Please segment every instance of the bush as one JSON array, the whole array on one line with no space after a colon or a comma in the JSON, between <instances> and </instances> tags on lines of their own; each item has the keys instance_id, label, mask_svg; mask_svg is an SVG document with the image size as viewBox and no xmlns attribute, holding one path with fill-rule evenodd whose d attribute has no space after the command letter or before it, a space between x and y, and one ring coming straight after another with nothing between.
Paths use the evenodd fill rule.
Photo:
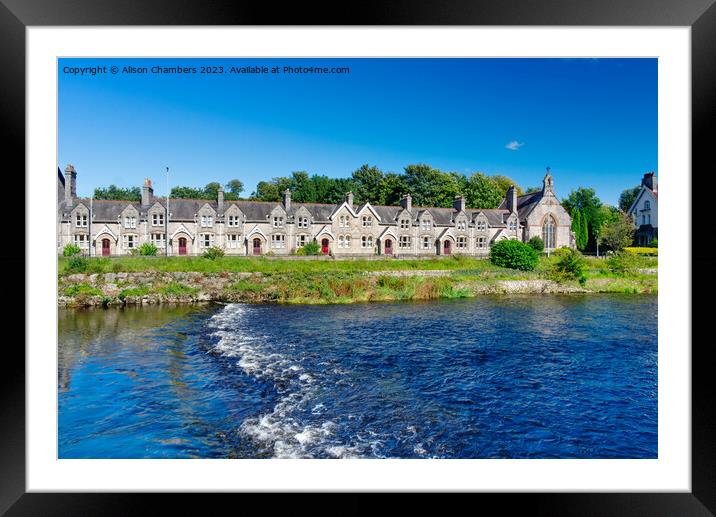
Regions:
<instances>
[{"instance_id":1,"label":"bush","mask_svg":"<svg viewBox=\"0 0 716 517\"><path fill-rule=\"evenodd\" d=\"M212 260L223 257L225 253L223 249L218 247L210 247L203 253L203 257Z\"/></svg>"},{"instance_id":2,"label":"bush","mask_svg":"<svg viewBox=\"0 0 716 517\"><path fill-rule=\"evenodd\" d=\"M516 240L502 240L492 246L490 252L490 259L492 263L498 266L514 269L529 271L534 269L538 263L539 259L537 251L527 244Z\"/></svg>"},{"instance_id":3,"label":"bush","mask_svg":"<svg viewBox=\"0 0 716 517\"><path fill-rule=\"evenodd\" d=\"M658 239L656 238L654 238L649 244L648 246L651 248L658 248Z\"/></svg>"},{"instance_id":4,"label":"bush","mask_svg":"<svg viewBox=\"0 0 716 517\"><path fill-rule=\"evenodd\" d=\"M535 251L540 252L544 251L544 243L542 239L538 236L534 236L528 241L528 245L532 247Z\"/></svg>"},{"instance_id":5,"label":"bush","mask_svg":"<svg viewBox=\"0 0 716 517\"><path fill-rule=\"evenodd\" d=\"M158 248L152 243L143 243L138 249L139 255L144 256L157 256Z\"/></svg>"},{"instance_id":6,"label":"bush","mask_svg":"<svg viewBox=\"0 0 716 517\"><path fill-rule=\"evenodd\" d=\"M63 249L63 256L68 257L72 257L81 253L81 250L79 246L70 243L70 244L65 245Z\"/></svg>"},{"instance_id":7,"label":"bush","mask_svg":"<svg viewBox=\"0 0 716 517\"><path fill-rule=\"evenodd\" d=\"M303 250L303 254L308 255L319 255L320 251L320 247L316 241L312 239L312 241L308 243L302 248L301 249Z\"/></svg>"},{"instance_id":8,"label":"bush","mask_svg":"<svg viewBox=\"0 0 716 517\"><path fill-rule=\"evenodd\" d=\"M577 280L583 287L586 282L586 276L584 272L586 263L582 255L579 251L572 249L568 249L568 251L560 253L556 261L553 266L551 273L552 278L560 282L568 280Z\"/></svg>"},{"instance_id":9,"label":"bush","mask_svg":"<svg viewBox=\"0 0 716 517\"><path fill-rule=\"evenodd\" d=\"M88 259L84 258L80 256L73 256L67 261L66 271L72 273L80 273L84 272L88 269L89 263Z\"/></svg>"},{"instance_id":10,"label":"bush","mask_svg":"<svg viewBox=\"0 0 716 517\"><path fill-rule=\"evenodd\" d=\"M658 256L658 248L654 247L627 247L623 250L632 254L641 255L654 256Z\"/></svg>"},{"instance_id":11,"label":"bush","mask_svg":"<svg viewBox=\"0 0 716 517\"><path fill-rule=\"evenodd\" d=\"M626 251L616 252L606 260L607 266L612 273L619 275L626 275L635 272L639 265L639 258L636 254Z\"/></svg>"}]
</instances>

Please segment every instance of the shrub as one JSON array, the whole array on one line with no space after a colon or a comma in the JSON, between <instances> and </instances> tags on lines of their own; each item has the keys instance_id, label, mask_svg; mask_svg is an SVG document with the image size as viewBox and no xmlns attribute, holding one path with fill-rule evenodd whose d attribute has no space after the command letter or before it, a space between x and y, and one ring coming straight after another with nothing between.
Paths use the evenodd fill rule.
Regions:
<instances>
[{"instance_id":1,"label":"shrub","mask_svg":"<svg viewBox=\"0 0 716 517\"><path fill-rule=\"evenodd\" d=\"M157 256L158 248L152 243L143 243L138 249L139 255L144 256Z\"/></svg>"},{"instance_id":2,"label":"shrub","mask_svg":"<svg viewBox=\"0 0 716 517\"><path fill-rule=\"evenodd\" d=\"M102 291L97 288L87 284L76 284L70 286L66 288L64 292L65 296L77 296L81 295L90 296L102 296Z\"/></svg>"},{"instance_id":3,"label":"shrub","mask_svg":"<svg viewBox=\"0 0 716 517\"><path fill-rule=\"evenodd\" d=\"M70 244L65 245L63 249L63 256L68 257L72 257L81 253L81 250L79 246L70 243Z\"/></svg>"},{"instance_id":4,"label":"shrub","mask_svg":"<svg viewBox=\"0 0 716 517\"><path fill-rule=\"evenodd\" d=\"M318 255L320 252L320 247L316 241L312 239L312 241L306 244L302 249L305 255Z\"/></svg>"},{"instance_id":5,"label":"shrub","mask_svg":"<svg viewBox=\"0 0 716 517\"><path fill-rule=\"evenodd\" d=\"M539 259L538 253L530 246L517 240L503 240L491 246L490 255L490 259L492 263L498 266L514 269L529 271L534 269L538 263Z\"/></svg>"},{"instance_id":6,"label":"shrub","mask_svg":"<svg viewBox=\"0 0 716 517\"><path fill-rule=\"evenodd\" d=\"M623 250L629 253L639 255L658 256L658 248L654 247L627 247Z\"/></svg>"},{"instance_id":7,"label":"shrub","mask_svg":"<svg viewBox=\"0 0 716 517\"><path fill-rule=\"evenodd\" d=\"M636 254L626 251L621 252L616 252L606 260L607 266L612 273L622 275L633 273L638 268L639 262L639 258Z\"/></svg>"},{"instance_id":8,"label":"shrub","mask_svg":"<svg viewBox=\"0 0 716 517\"><path fill-rule=\"evenodd\" d=\"M218 247L210 247L203 253L203 257L212 260L223 257L225 253L223 249Z\"/></svg>"},{"instance_id":9,"label":"shrub","mask_svg":"<svg viewBox=\"0 0 716 517\"><path fill-rule=\"evenodd\" d=\"M633 240L635 229L633 221L629 215L620 212L610 221L606 222L602 225L600 237L600 242L604 245L615 251L620 251L630 244Z\"/></svg>"},{"instance_id":10,"label":"shrub","mask_svg":"<svg viewBox=\"0 0 716 517\"><path fill-rule=\"evenodd\" d=\"M577 280L583 287L586 282L586 278L584 271L586 263L582 255L578 250L570 249L567 251L559 254L557 259L553 266L551 273L552 278L561 282L567 280Z\"/></svg>"},{"instance_id":11,"label":"shrub","mask_svg":"<svg viewBox=\"0 0 716 517\"><path fill-rule=\"evenodd\" d=\"M84 258L80 256L73 256L68 260L66 268L66 272L73 273L80 273L84 272L88 269L89 263L88 259Z\"/></svg>"},{"instance_id":12,"label":"shrub","mask_svg":"<svg viewBox=\"0 0 716 517\"><path fill-rule=\"evenodd\" d=\"M544 243L542 239L538 236L534 236L528 241L528 245L532 247L535 251L540 252L544 251Z\"/></svg>"},{"instance_id":13,"label":"shrub","mask_svg":"<svg viewBox=\"0 0 716 517\"><path fill-rule=\"evenodd\" d=\"M648 246L651 248L658 248L658 239L656 238L654 238L649 244Z\"/></svg>"}]
</instances>

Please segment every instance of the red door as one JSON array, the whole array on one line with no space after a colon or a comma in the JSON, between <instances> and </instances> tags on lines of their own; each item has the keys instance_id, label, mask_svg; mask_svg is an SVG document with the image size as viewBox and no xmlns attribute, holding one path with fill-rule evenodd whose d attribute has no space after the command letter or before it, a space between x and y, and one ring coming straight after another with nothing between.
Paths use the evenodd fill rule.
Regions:
<instances>
[{"instance_id":1,"label":"red door","mask_svg":"<svg viewBox=\"0 0 716 517\"><path fill-rule=\"evenodd\" d=\"M258 238L254 238L253 241L253 255L260 255L261 253L261 240Z\"/></svg>"},{"instance_id":2,"label":"red door","mask_svg":"<svg viewBox=\"0 0 716 517\"><path fill-rule=\"evenodd\" d=\"M102 256L109 256L110 254L110 240L106 238L102 240Z\"/></svg>"},{"instance_id":3,"label":"red door","mask_svg":"<svg viewBox=\"0 0 716 517\"><path fill-rule=\"evenodd\" d=\"M186 238L180 236L179 241L179 255L186 255L187 253L187 249L186 245L187 243Z\"/></svg>"},{"instance_id":4,"label":"red door","mask_svg":"<svg viewBox=\"0 0 716 517\"><path fill-rule=\"evenodd\" d=\"M328 239L324 238L323 240L322 238L322 252L324 255L329 253L329 243Z\"/></svg>"},{"instance_id":5,"label":"red door","mask_svg":"<svg viewBox=\"0 0 716 517\"><path fill-rule=\"evenodd\" d=\"M391 239L387 239L385 240L384 253L387 254L392 254L392 241Z\"/></svg>"},{"instance_id":6,"label":"red door","mask_svg":"<svg viewBox=\"0 0 716 517\"><path fill-rule=\"evenodd\" d=\"M446 255L450 255L451 253L451 245L449 240L445 240L447 241L444 241L443 250L443 254Z\"/></svg>"}]
</instances>

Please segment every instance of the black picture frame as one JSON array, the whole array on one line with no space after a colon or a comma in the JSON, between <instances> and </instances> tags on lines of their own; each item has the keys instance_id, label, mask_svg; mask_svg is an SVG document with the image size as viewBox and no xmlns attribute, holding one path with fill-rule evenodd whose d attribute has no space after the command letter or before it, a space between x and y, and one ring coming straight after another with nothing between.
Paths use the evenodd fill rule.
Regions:
<instances>
[{"instance_id":1,"label":"black picture frame","mask_svg":"<svg viewBox=\"0 0 716 517\"><path fill-rule=\"evenodd\" d=\"M710 166L711 132L716 114L716 7L713 0L635 0L616 2L588 0L526 0L478 1L456 0L441 3L418 0L384 3L370 2L317 5L294 3L279 8L269 3L239 3L228 0L205 2L194 0L159 0L129 3L111 0L0 0L0 135L9 152L3 154L6 188L25 193L25 154L25 31L28 26L147 25L418 25L691 26L692 65L692 189L702 188ZM716 511L716 452L715 383L709 356L710 340L699 338L709 318L709 304L698 299L698 293L692 290L692 491L688 493L574 494L485 494L478 496L506 506L521 506L532 515L713 515ZM125 515L147 509L147 499L160 504L169 514L168 504L181 504L186 512L186 498L168 494L139 497L135 494L54 494L25 493L25 354L17 339L6 337L0 408L0 511L9 515ZM5 322L18 321L27 306L16 297L0 296ZM708 272L714 261L706 245L691 248L692 271ZM27 271L23 247L14 240L17 250L0 258L6 271ZM710 202L692 203L692 213L682 215L708 224L714 219L706 214ZM373 503L351 496L355 504L340 503L343 512L373 508ZM712 273L699 278L699 292L711 293ZM451 504L465 504L464 497L450 498ZM698 224L693 225L692 242L696 242ZM207 497L200 497L202 506L207 504ZM422 505L420 497L411 499Z\"/></svg>"}]
</instances>

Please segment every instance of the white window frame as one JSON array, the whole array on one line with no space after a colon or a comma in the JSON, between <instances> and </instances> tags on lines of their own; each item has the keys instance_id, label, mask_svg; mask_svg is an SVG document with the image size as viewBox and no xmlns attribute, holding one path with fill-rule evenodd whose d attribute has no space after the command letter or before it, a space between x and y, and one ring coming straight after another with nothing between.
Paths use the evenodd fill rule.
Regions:
<instances>
[{"instance_id":1,"label":"white window frame","mask_svg":"<svg viewBox=\"0 0 716 517\"><path fill-rule=\"evenodd\" d=\"M232 227L238 227L240 224L240 219L238 215L228 215L227 218L227 226Z\"/></svg>"},{"instance_id":2,"label":"white window frame","mask_svg":"<svg viewBox=\"0 0 716 517\"><path fill-rule=\"evenodd\" d=\"M411 247L411 237L406 235L402 235L399 239L399 244L398 242L399 249L410 249Z\"/></svg>"},{"instance_id":3,"label":"white window frame","mask_svg":"<svg viewBox=\"0 0 716 517\"><path fill-rule=\"evenodd\" d=\"M372 227L372 223L373 221L371 216L362 216L362 226L365 227Z\"/></svg>"},{"instance_id":4,"label":"white window frame","mask_svg":"<svg viewBox=\"0 0 716 517\"><path fill-rule=\"evenodd\" d=\"M85 234L76 234L74 235L73 236L73 243L81 249L89 249L89 236Z\"/></svg>"},{"instance_id":5,"label":"white window frame","mask_svg":"<svg viewBox=\"0 0 716 517\"><path fill-rule=\"evenodd\" d=\"M361 248L372 248L373 246L373 237L369 235L368 236L364 235L361 238Z\"/></svg>"},{"instance_id":6,"label":"white window frame","mask_svg":"<svg viewBox=\"0 0 716 517\"><path fill-rule=\"evenodd\" d=\"M152 214L152 226L164 226L164 214L160 212L156 212Z\"/></svg>"},{"instance_id":7,"label":"white window frame","mask_svg":"<svg viewBox=\"0 0 716 517\"><path fill-rule=\"evenodd\" d=\"M235 249L240 247L240 243L239 234L232 233L234 234L227 234L227 247L231 249Z\"/></svg>"},{"instance_id":8,"label":"white window frame","mask_svg":"<svg viewBox=\"0 0 716 517\"><path fill-rule=\"evenodd\" d=\"M400 228L403 229L409 229L410 227L410 220L408 219L401 219L400 222Z\"/></svg>"},{"instance_id":9,"label":"white window frame","mask_svg":"<svg viewBox=\"0 0 716 517\"><path fill-rule=\"evenodd\" d=\"M467 237L465 236L458 236L456 240L456 248L459 249L467 249Z\"/></svg>"},{"instance_id":10,"label":"white window frame","mask_svg":"<svg viewBox=\"0 0 716 517\"><path fill-rule=\"evenodd\" d=\"M132 229L136 228L136 216L130 216L126 215L124 218L124 228L128 229Z\"/></svg>"},{"instance_id":11,"label":"white window frame","mask_svg":"<svg viewBox=\"0 0 716 517\"><path fill-rule=\"evenodd\" d=\"M457 230L463 231L467 229L467 221L463 219L464 220L458 220L456 224L457 228Z\"/></svg>"},{"instance_id":12,"label":"white window frame","mask_svg":"<svg viewBox=\"0 0 716 517\"><path fill-rule=\"evenodd\" d=\"M154 232L150 234L150 242L159 248L164 247L165 245L165 233Z\"/></svg>"},{"instance_id":13,"label":"white window frame","mask_svg":"<svg viewBox=\"0 0 716 517\"><path fill-rule=\"evenodd\" d=\"M423 236L422 241L422 249L429 249L432 247L431 242L431 238L428 236Z\"/></svg>"},{"instance_id":14,"label":"white window frame","mask_svg":"<svg viewBox=\"0 0 716 517\"><path fill-rule=\"evenodd\" d=\"M308 235L306 234L299 234L297 235L296 236L296 246L297 248L301 248L305 246L308 242Z\"/></svg>"},{"instance_id":15,"label":"white window frame","mask_svg":"<svg viewBox=\"0 0 716 517\"><path fill-rule=\"evenodd\" d=\"M135 239L136 235L132 234L124 234L123 237L123 248L126 249L135 249L137 244Z\"/></svg>"},{"instance_id":16,"label":"white window frame","mask_svg":"<svg viewBox=\"0 0 716 517\"><path fill-rule=\"evenodd\" d=\"M271 248L276 249L284 249L286 246L285 234L272 234L271 239Z\"/></svg>"},{"instance_id":17,"label":"white window frame","mask_svg":"<svg viewBox=\"0 0 716 517\"><path fill-rule=\"evenodd\" d=\"M487 238L484 236L478 236L476 240L476 245L477 249L486 249L487 247Z\"/></svg>"},{"instance_id":18,"label":"white window frame","mask_svg":"<svg viewBox=\"0 0 716 517\"><path fill-rule=\"evenodd\" d=\"M199 243L201 248L209 248L213 246L215 241L214 240L214 234L212 233L203 233L201 234L200 235L200 239Z\"/></svg>"},{"instance_id":19,"label":"white window frame","mask_svg":"<svg viewBox=\"0 0 716 517\"><path fill-rule=\"evenodd\" d=\"M308 228L308 224L309 224L308 218L304 217L299 217L297 220L297 227L300 228Z\"/></svg>"},{"instance_id":20,"label":"white window frame","mask_svg":"<svg viewBox=\"0 0 716 517\"><path fill-rule=\"evenodd\" d=\"M75 222L75 227L87 227L88 225L88 215L86 214L80 213L76 213Z\"/></svg>"},{"instance_id":21,"label":"white window frame","mask_svg":"<svg viewBox=\"0 0 716 517\"><path fill-rule=\"evenodd\" d=\"M339 218L339 227L344 228L350 227L349 226L349 220L348 216L344 215L341 215Z\"/></svg>"},{"instance_id":22,"label":"white window frame","mask_svg":"<svg viewBox=\"0 0 716 517\"><path fill-rule=\"evenodd\" d=\"M284 224L284 218L281 216L275 216L273 217L272 226L275 228L283 228Z\"/></svg>"},{"instance_id":23,"label":"white window frame","mask_svg":"<svg viewBox=\"0 0 716 517\"><path fill-rule=\"evenodd\" d=\"M509 221L508 225L510 231L516 231L517 229L517 223L515 220L510 220L512 221Z\"/></svg>"},{"instance_id":24,"label":"white window frame","mask_svg":"<svg viewBox=\"0 0 716 517\"><path fill-rule=\"evenodd\" d=\"M487 223L483 220L478 220L476 223L476 230L479 231L486 231L487 227Z\"/></svg>"}]
</instances>

